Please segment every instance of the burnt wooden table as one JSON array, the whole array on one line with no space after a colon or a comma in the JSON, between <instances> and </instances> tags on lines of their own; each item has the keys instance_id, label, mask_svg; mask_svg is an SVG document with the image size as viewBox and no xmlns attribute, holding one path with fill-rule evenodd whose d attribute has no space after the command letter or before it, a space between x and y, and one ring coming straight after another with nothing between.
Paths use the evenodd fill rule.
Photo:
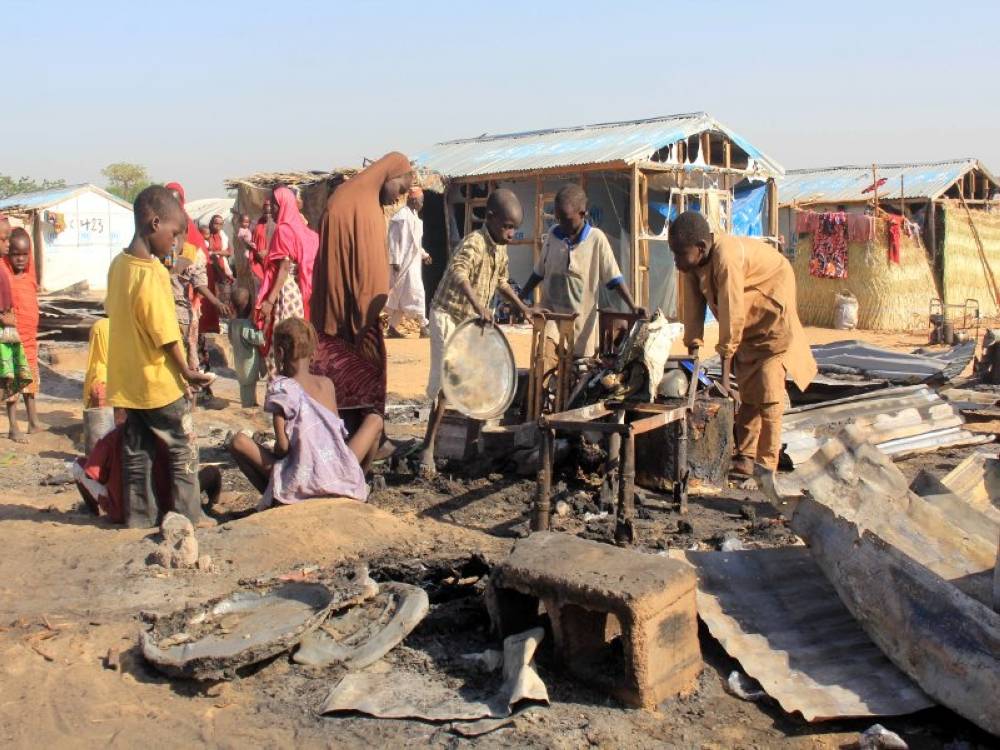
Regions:
<instances>
[{"instance_id":1,"label":"burnt wooden table","mask_svg":"<svg viewBox=\"0 0 1000 750\"><path fill-rule=\"evenodd\" d=\"M674 446L675 474L673 481L674 500L680 513L687 513L687 490L689 474L687 460L688 422L697 391L699 367L696 360L687 396L667 403L623 402L607 401L540 417L538 423L541 440L536 496L532 520L532 531L549 530L551 506L551 491L556 431L575 433L596 432L608 436L608 471L618 471L618 498L616 516L615 540L619 544L631 544L635 541L634 520L635 470L635 436L676 422L680 424L679 436Z\"/></svg>"}]
</instances>

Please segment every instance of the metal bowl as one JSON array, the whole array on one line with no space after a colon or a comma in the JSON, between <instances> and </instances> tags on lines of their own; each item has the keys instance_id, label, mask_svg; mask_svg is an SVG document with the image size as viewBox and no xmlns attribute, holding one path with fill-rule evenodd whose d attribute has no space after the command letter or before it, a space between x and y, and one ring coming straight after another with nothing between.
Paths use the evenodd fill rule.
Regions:
<instances>
[{"instance_id":1,"label":"metal bowl","mask_svg":"<svg viewBox=\"0 0 1000 750\"><path fill-rule=\"evenodd\" d=\"M480 419L492 419L502 415L513 401L516 389L517 373L513 352L504 334L494 325L484 325L473 318L459 325L446 342L443 360L442 387L449 406L469 417Z\"/></svg>"}]
</instances>

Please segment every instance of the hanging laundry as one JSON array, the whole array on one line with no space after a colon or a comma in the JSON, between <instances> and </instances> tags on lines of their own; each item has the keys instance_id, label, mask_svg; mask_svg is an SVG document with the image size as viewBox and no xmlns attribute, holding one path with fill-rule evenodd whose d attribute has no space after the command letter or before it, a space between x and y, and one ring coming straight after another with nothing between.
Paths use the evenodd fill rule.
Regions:
<instances>
[{"instance_id":1,"label":"hanging laundry","mask_svg":"<svg viewBox=\"0 0 1000 750\"><path fill-rule=\"evenodd\" d=\"M820 214L812 211L803 211L801 210L796 213L796 234L813 234L819 226Z\"/></svg>"},{"instance_id":2,"label":"hanging laundry","mask_svg":"<svg viewBox=\"0 0 1000 750\"><path fill-rule=\"evenodd\" d=\"M849 243L868 243L874 238L875 232L874 217L861 213L849 213L847 216L847 235Z\"/></svg>"},{"instance_id":3,"label":"hanging laundry","mask_svg":"<svg viewBox=\"0 0 1000 750\"><path fill-rule=\"evenodd\" d=\"M847 233L847 215L842 212L833 212L820 215L819 224L813 239L813 247L809 265L810 274L819 278L847 279L848 273Z\"/></svg>"},{"instance_id":4,"label":"hanging laundry","mask_svg":"<svg viewBox=\"0 0 1000 750\"><path fill-rule=\"evenodd\" d=\"M900 248L901 242L902 226L906 220L902 217L898 216L885 216L887 227L889 241L888 246L888 259L890 263L900 264Z\"/></svg>"}]
</instances>

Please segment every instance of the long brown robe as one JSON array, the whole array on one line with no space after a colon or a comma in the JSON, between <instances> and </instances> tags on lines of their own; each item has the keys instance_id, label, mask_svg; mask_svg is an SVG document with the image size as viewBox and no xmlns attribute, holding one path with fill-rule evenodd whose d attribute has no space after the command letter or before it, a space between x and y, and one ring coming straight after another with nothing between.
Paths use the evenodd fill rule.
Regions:
<instances>
[{"instance_id":1,"label":"long brown robe","mask_svg":"<svg viewBox=\"0 0 1000 750\"><path fill-rule=\"evenodd\" d=\"M413 171L408 158L400 153L392 151L337 188L328 201L326 213L322 221L320 247L315 266L311 313L311 319L319 333L336 336L352 344L359 342L368 330L379 325L379 317L389 293L389 270L386 220L378 197L384 182Z\"/></svg>"},{"instance_id":2,"label":"long brown robe","mask_svg":"<svg viewBox=\"0 0 1000 750\"><path fill-rule=\"evenodd\" d=\"M706 263L690 272L683 273L682 320L685 326L684 342L689 346L703 344L705 309L710 308L719 323L718 352L722 358L733 357L742 400L752 403L782 402L785 389L784 372L788 373L799 388L804 391L818 371L797 313L795 277L789 261L770 244L753 238L718 235ZM763 365L780 364L777 368Z\"/></svg>"},{"instance_id":3,"label":"long brown robe","mask_svg":"<svg viewBox=\"0 0 1000 750\"><path fill-rule=\"evenodd\" d=\"M386 399L386 351L379 316L388 299L390 274L385 213L380 203L379 194L385 181L408 174L412 169L407 156L394 152L385 156L336 189L328 201L326 213L322 221L320 247L314 268L311 319L319 335L318 346L311 365L312 372L330 377L336 388L338 407L342 409L372 409L383 413Z\"/></svg>"}]
</instances>

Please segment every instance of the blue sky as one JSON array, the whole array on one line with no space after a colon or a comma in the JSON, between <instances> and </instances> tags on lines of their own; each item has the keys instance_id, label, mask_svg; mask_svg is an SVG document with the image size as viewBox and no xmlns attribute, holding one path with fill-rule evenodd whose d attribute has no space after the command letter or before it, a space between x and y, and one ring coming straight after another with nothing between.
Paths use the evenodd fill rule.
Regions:
<instances>
[{"instance_id":1,"label":"blue sky","mask_svg":"<svg viewBox=\"0 0 1000 750\"><path fill-rule=\"evenodd\" d=\"M482 134L707 110L788 168L973 156L1000 171L1000 85L996 33L1000 25L1000 2L882 2L798 3L694 2L440 2L184 1L164 3L3 0L2 21L8 104L0 129L0 173L99 183L101 167L116 160L143 163L155 179L183 181L191 198L222 195L222 179L256 171L354 166L394 148L413 155L432 142Z\"/></svg>"}]
</instances>

